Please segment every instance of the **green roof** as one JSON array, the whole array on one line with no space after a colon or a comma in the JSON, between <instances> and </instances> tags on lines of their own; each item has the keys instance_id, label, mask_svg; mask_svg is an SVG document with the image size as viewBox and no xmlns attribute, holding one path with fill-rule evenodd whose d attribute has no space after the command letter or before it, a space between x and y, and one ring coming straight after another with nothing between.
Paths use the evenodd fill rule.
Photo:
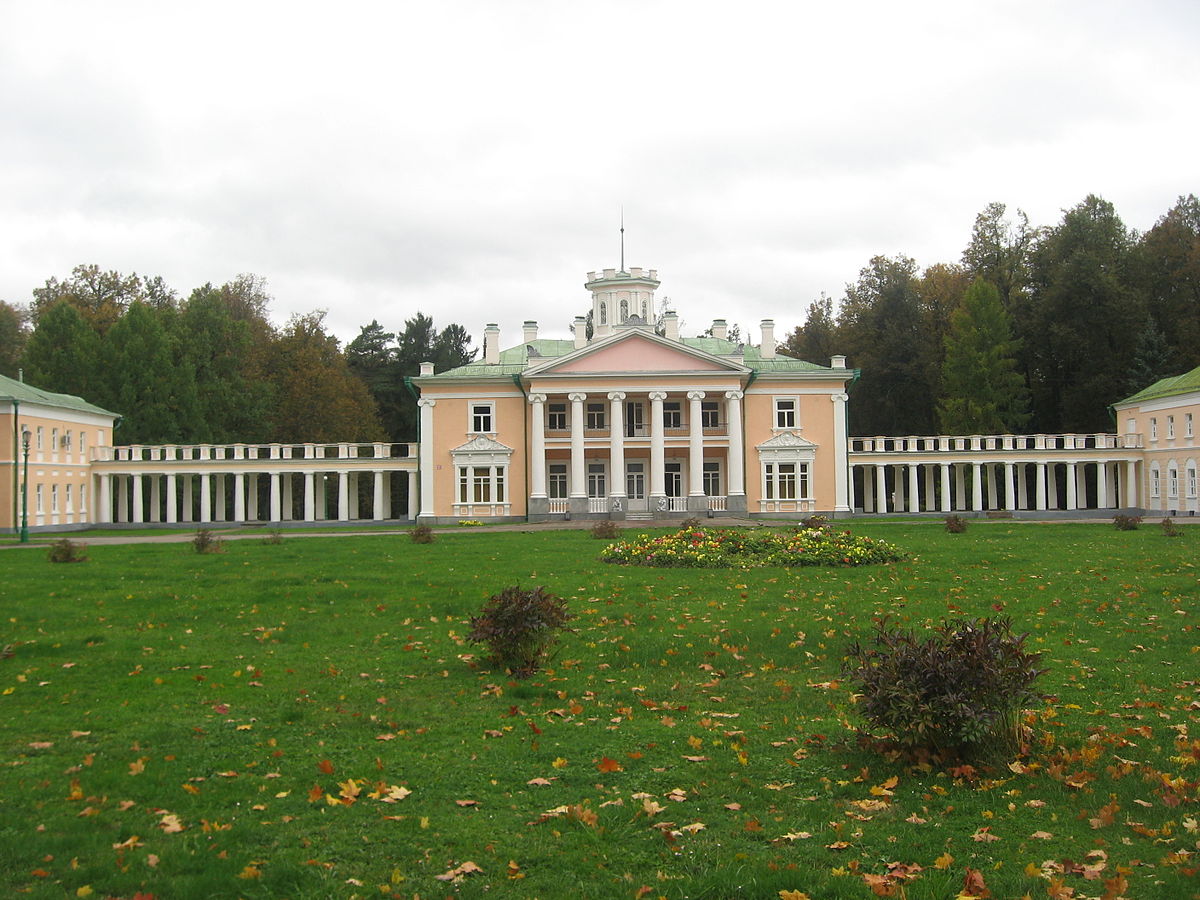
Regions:
<instances>
[{"instance_id":1,"label":"green roof","mask_svg":"<svg viewBox=\"0 0 1200 900\"><path fill-rule=\"evenodd\" d=\"M21 403L31 403L51 407L106 416L118 417L118 414L103 409L88 402L77 396L46 391L23 382L0 375L0 400L9 400Z\"/></svg>"},{"instance_id":2,"label":"green roof","mask_svg":"<svg viewBox=\"0 0 1200 900\"><path fill-rule=\"evenodd\" d=\"M567 356L576 349L572 339L539 339L500 351L500 364L487 364L478 360L463 366L438 373L433 377L469 378L474 377L491 377L519 375L531 366L545 359ZM780 355L771 360L762 360L759 347L713 338L683 338L679 341L685 346L718 357L725 357L756 372L830 372L834 370L817 364Z\"/></svg>"},{"instance_id":3,"label":"green roof","mask_svg":"<svg viewBox=\"0 0 1200 900\"><path fill-rule=\"evenodd\" d=\"M1121 405L1187 393L1200 391L1200 366L1184 374L1162 379L1139 392L1115 405Z\"/></svg>"}]
</instances>

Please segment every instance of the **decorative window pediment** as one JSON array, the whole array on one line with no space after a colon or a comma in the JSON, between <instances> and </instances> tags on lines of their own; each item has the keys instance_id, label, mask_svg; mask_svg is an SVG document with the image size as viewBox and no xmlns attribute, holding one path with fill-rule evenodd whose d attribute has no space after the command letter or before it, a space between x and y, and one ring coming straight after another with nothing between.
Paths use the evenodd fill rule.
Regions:
<instances>
[{"instance_id":1,"label":"decorative window pediment","mask_svg":"<svg viewBox=\"0 0 1200 900\"><path fill-rule=\"evenodd\" d=\"M477 435L467 442L453 449L451 453L456 465L508 465L513 449L486 435Z\"/></svg>"}]
</instances>

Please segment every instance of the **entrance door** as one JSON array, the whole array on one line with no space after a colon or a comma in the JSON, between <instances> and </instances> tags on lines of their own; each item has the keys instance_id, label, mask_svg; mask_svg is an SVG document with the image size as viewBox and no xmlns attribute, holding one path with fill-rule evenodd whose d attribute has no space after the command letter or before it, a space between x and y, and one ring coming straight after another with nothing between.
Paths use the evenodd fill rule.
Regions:
<instances>
[{"instance_id":1,"label":"entrance door","mask_svg":"<svg viewBox=\"0 0 1200 900\"><path fill-rule=\"evenodd\" d=\"M626 463L626 490L628 506L628 510L632 512L643 512L648 511L648 502L646 492L646 463L639 461L631 461Z\"/></svg>"}]
</instances>

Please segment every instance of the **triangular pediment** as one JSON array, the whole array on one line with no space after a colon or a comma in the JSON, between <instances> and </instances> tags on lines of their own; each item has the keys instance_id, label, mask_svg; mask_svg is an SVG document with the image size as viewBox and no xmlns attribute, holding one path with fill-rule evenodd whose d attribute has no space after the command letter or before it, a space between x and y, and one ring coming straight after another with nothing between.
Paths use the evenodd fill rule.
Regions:
<instances>
[{"instance_id":1,"label":"triangular pediment","mask_svg":"<svg viewBox=\"0 0 1200 900\"><path fill-rule=\"evenodd\" d=\"M525 375L673 374L709 373L714 374L745 374L750 370L739 364L642 330L631 330L598 340L567 355L527 369Z\"/></svg>"},{"instance_id":2,"label":"triangular pediment","mask_svg":"<svg viewBox=\"0 0 1200 900\"><path fill-rule=\"evenodd\" d=\"M757 445L758 450L769 450L816 449L818 445L793 432L785 431Z\"/></svg>"}]
</instances>

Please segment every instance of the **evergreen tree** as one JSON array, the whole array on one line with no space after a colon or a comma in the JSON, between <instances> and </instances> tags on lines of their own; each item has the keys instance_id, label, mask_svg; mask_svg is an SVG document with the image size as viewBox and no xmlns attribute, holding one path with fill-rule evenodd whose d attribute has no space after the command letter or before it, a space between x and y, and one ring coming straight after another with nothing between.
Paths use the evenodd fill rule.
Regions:
<instances>
[{"instance_id":1,"label":"evergreen tree","mask_svg":"<svg viewBox=\"0 0 1200 900\"><path fill-rule=\"evenodd\" d=\"M25 343L28 338L28 331L26 325L26 315L24 310L0 300L0 374L12 378L17 378Z\"/></svg>"},{"instance_id":2,"label":"evergreen tree","mask_svg":"<svg viewBox=\"0 0 1200 900\"><path fill-rule=\"evenodd\" d=\"M79 396L101 405L100 397L106 387L101 383L100 352L100 338L73 303L62 300L42 310L24 349L23 360L26 381L46 390Z\"/></svg>"},{"instance_id":3,"label":"evergreen tree","mask_svg":"<svg viewBox=\"0 0 1200 900\"><path fill-rule=\"evenodd\" d=\"M809 305L804 324L792 330L780 348L780 352L789 357L827 365L831 356L841 352L838 348L837 328L834 320L832 299L823 293Z\"/></svg>"},{"instance_id":4,"label":"evergreen tree","mask_svg":"<svg viewBox=\"0 0 1200 900\"><path fill-rule=\"evenodd\" d=\"M1145 295L1150 313L1159 325L1167 345L1165 357L1157 363L1157 371L1185 372L1200 364L1200 202L1194 194L1183 197L1141 238L1135 251L1137 284Z\"/></svg>"},{"instance_id":5,"label":"evergreen tree","mask_svg":"<svg viewBox=\"0 0 1200 900\"><path fill-rule=\"evenodd\" d=\"M1017 342L1013 339L1009 318L1002 304L999 291L989 282L977 278L966 292L961 305L951 316L950 329L945 339L945 357L943 365L943 393L938 403L938 415L941 432L951 434L1013 433L1021 430L1028 420L1028 392L1016 363Z\"/></svg>"},{"instance_id":6,"label":"evergreen tree","mask_svg":"<svg viewBox=\"0 0 1200 900\"><path fill-rule=\"evenodd\" d=\"M1132 358L1124 385L1123 397L1132 396L1160 379L1177 372L1170 367L1171 348L1165 335L1157 326L1152 317L1148 316L1146 322L1135 343Z\"/></svg>"}]
</instances>

